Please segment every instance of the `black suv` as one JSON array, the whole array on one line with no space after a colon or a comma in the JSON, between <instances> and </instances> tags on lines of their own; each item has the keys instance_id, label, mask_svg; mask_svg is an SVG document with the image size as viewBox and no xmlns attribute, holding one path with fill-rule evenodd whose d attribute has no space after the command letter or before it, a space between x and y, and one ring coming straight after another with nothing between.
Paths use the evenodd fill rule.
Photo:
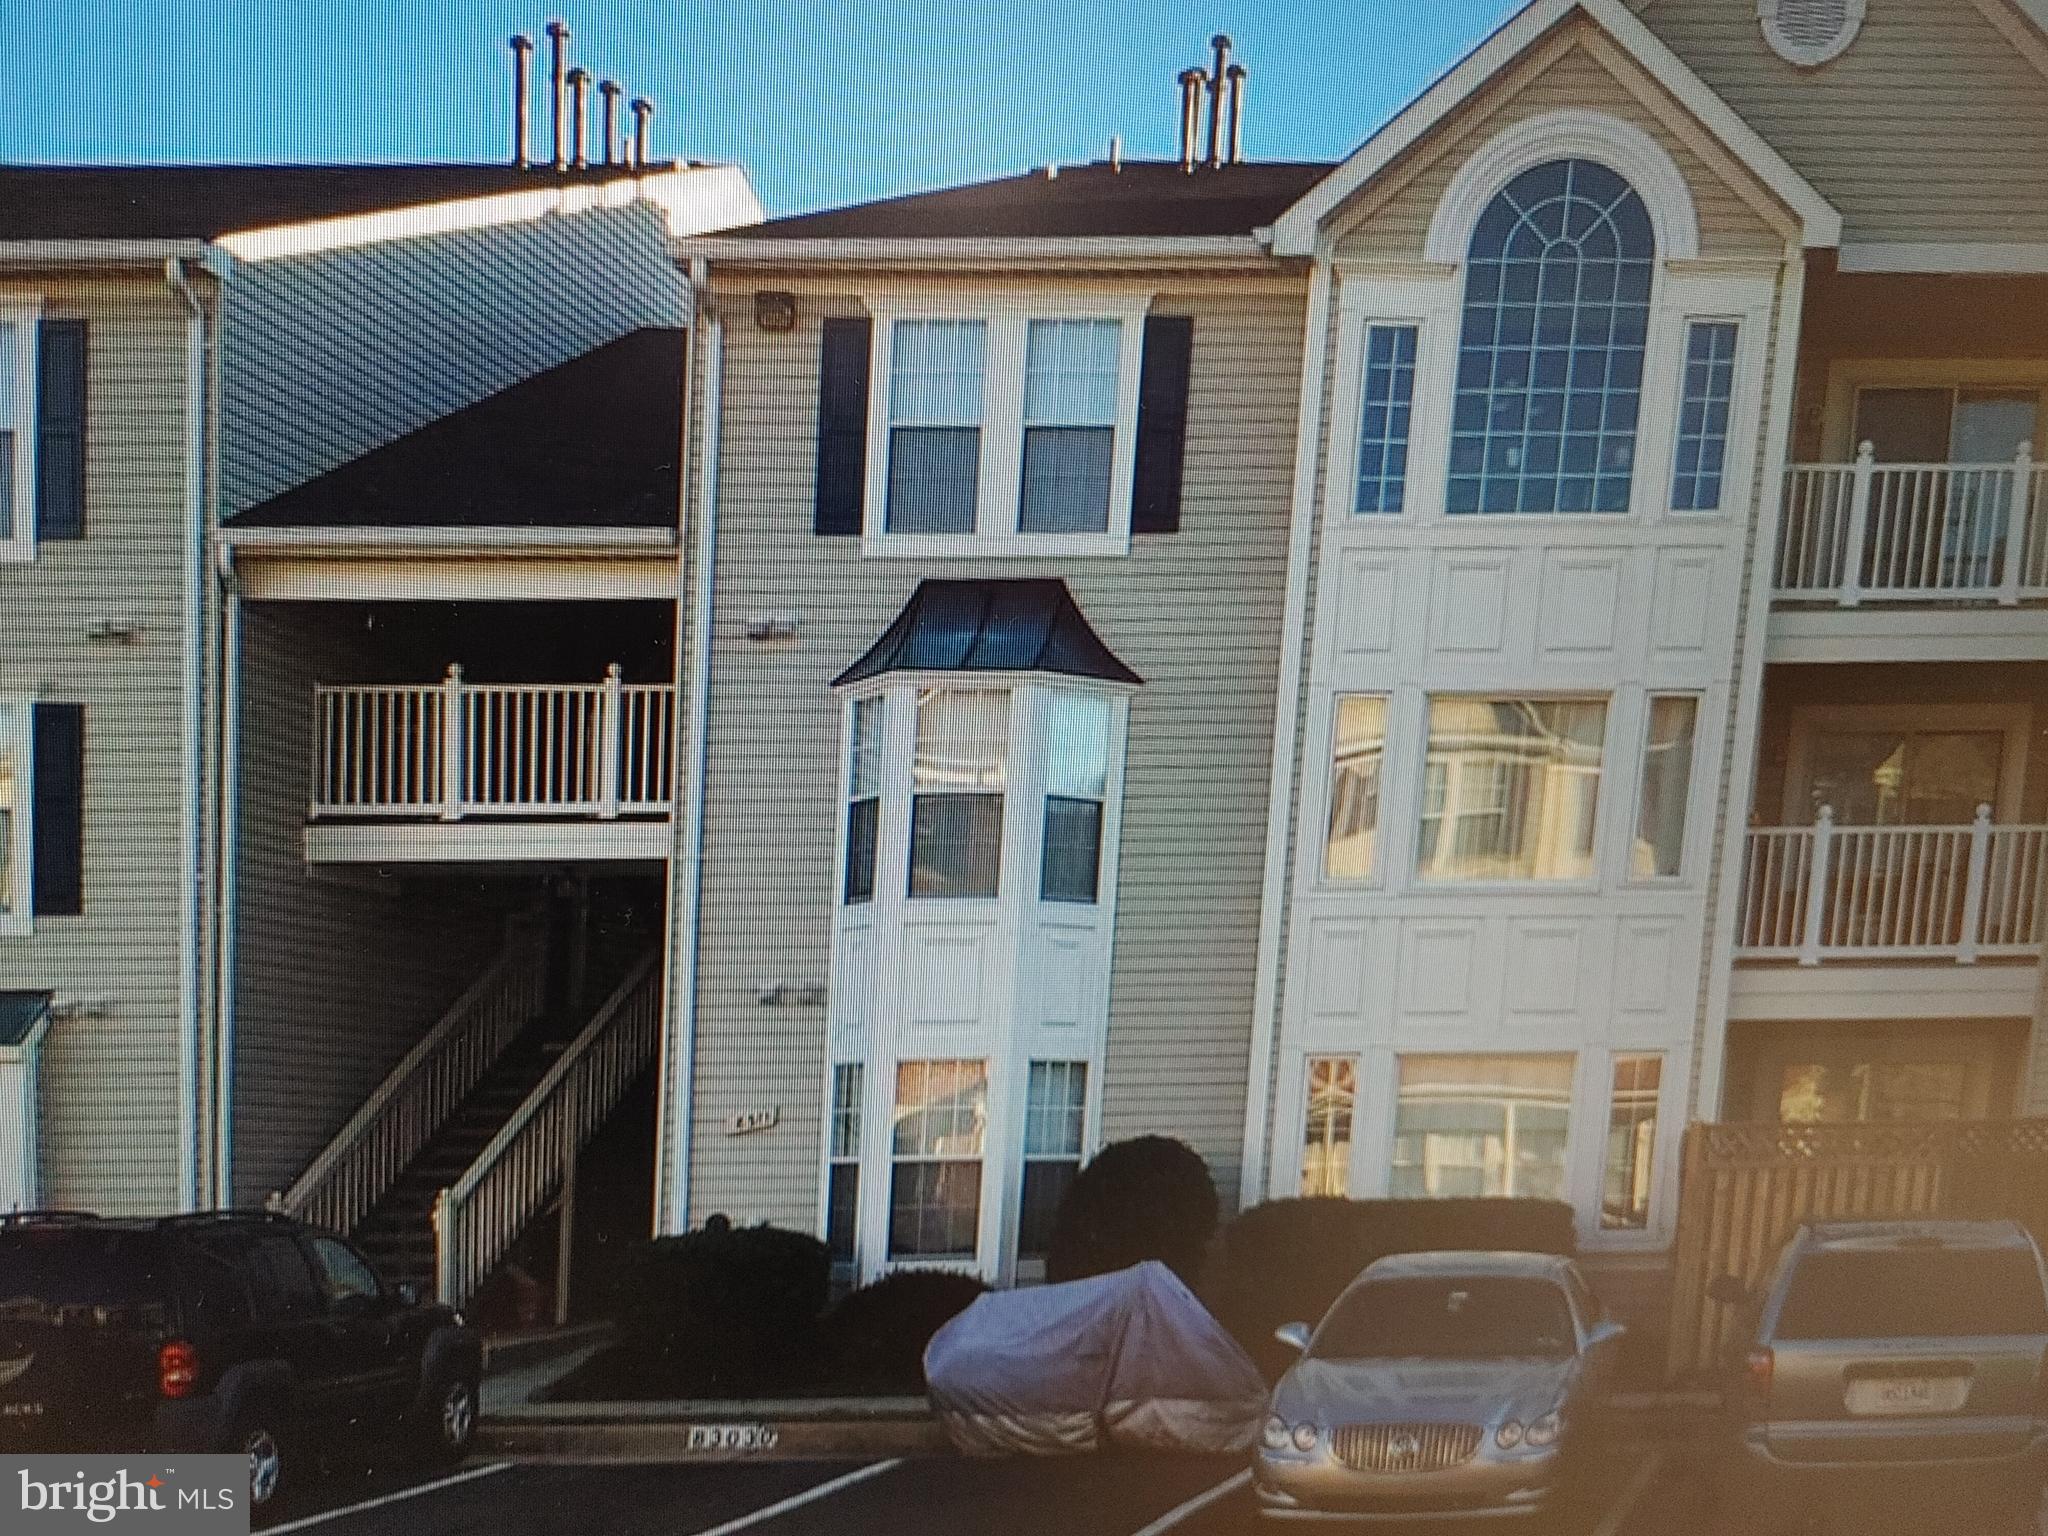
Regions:
<instances>
[{"instance_id":1,"label":"black suv","mask_svg":"<svg viewBox=\"0 0 2048 1536\"><path fill-rule=\"evenodd\" d=\"M103 1219L79 1213L35 1212L0 1216L0 1454L46 1451L247 1452L253 1509L274 1508L300 1471L300 1456L339 1437L398 1442L418 1454L452 1462L466 1453L475 1428L481 1360L480 1339L452 1309L420 1303L409 1287L386 1287L356 1248L334 1234L273 1214L211 1213L151 1219Z\"/></svg>"}]
</instances>

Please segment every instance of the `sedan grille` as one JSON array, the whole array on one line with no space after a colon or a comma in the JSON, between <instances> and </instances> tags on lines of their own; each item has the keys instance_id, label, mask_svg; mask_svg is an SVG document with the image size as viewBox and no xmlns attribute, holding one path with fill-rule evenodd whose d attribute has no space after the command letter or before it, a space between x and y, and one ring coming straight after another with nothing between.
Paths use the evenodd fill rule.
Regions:
<instances>
[{"instance_id":1,"label":"sedan grille","mask_svg":"<svg viewBox=\"0 0 2048 1536\"><path fill-rule=\"evenodd\" d=\"M1347 1424L1336 1427L1330 1440L1336 1460L1351 1470L1374 1473L1415 1473L1447 1470L1471 1460L1479 1449L1482 1427L1470 1424L1415 1423Z\"/></svg>"}]
</instances>

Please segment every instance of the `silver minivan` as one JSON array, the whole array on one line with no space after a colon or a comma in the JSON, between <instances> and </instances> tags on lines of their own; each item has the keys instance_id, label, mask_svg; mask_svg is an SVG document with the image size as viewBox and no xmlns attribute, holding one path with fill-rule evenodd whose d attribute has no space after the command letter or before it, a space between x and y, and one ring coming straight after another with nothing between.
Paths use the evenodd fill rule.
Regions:
<instances>
[{"instance_id":1,"label":"silver minivan","mask_svg":"<svg viewBox=\"0 0 2048 1536\"><path fill-rule=\"evenodd\" d=\"M2048 1356L2048 1275L2034 1240L2014 1222L1869 1221L1808 1223L1789 1240L1770 1279L1752 1295L1729 1276L1709 1287L1714 1300L1743 1309L1724 1395L1728 1421L1719 1478L1724 1529L1746 1533L1867 1532L1884 1529L1969 1531L1978 1536L2034 1531L2048 1467L2048 1404L2043 1404L2044 1356Z\"/></svg>"}]
</instances>

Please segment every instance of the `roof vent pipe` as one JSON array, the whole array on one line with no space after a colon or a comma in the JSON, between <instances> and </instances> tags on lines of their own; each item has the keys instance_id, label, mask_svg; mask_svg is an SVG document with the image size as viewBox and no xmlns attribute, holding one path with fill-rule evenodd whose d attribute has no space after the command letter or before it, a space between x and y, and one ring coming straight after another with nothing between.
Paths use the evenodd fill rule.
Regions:
<instances>
[{"instance_id":1,"label":"roof vent pipe","mask_svg":"<svg viewBox=\"0 0 2048 1536\"><path fill-rule=\"evenodd\" d=\"M655 111L652 101L644 97L635 97L629 105L633 119L632 140L632 153L635 166L643 171L649 163L649 141L650 123Z\"/></svg>"},{"instance_id":2,"label":"roof vent pipe","mask_svg":"<svg viewBox=\"0 0 2048 1536\"><path fill-rule=\"evenodd\" d=\"M550 20L545 29L551 44L551 155L553 167L558 171L563 170L567 163L564 127L566 51L570 30L561 20Z\"/></svg>"},{"instance_id":3,"label":"roof vent pipe","mask_svg":"<svg viewBox=\"0 0 2048 1536\"><path fill-rule=\"evenodd\" d=\"M1233 165L1241 163L1243 158L1242 136L1244 100L1248 70L1242 64L1232 63L1228 68L1228 163Z\"/></svg>"},{"instance_id":4,"label":"roof vent pipe","mask_svg":"<svg viewBox=\"0 0 2048 1536\"><path fill-rule=\"evenodd\" d=\"M602 149L602 164L608 167L614 165L618 156L616 129L616 109L622 88L614 81L608 79L600 82L598 88L601 101Z\"/></svg>"},{"instance_id":5,"label":"roof vent pipe","mask_svg":"<svg viewBox=\"0 0 2048 1536\"><path fill-rule=\"evenodd\" d=\"M1206 82L1206 73L1196 67L1182 70L1177 79L1181 89L1180 160L1182 169L1188 173L1195 169L1202 88Z\"/></svg>"},{"instance_id":6,"label":"roof vent pipe","mask_svg":"<svg viewBox=\"0 0 2048 1536\"><path fill-rule=\"evenodd\" d=\"M1226 84L1226 69L1232 41L1227 34L1219 33L1212 37L1211 45L1214 50L1213 71L1209 80L1210 108L1207 143L1206 163L1213 169L1222 165L1222 133Z\"/></svg>"},{"instance_id":7,"label":"roof vent pipe","mask_svg":"<svg viewBox=\"0 0 2048 1536\"><path fill-rule=\"evenodd\" d=\"M514 62L513 127L513 165L525 169L530 163L529 95L530 59L534 46L531 39L523 34L515 34L509 40Z\"/></svg>"},{"instance_id":8,"label":"roof vent pipe","mask_svg":"<svg viewBox=\"0 0 2048 1536\"><path fill-rule=\"evenodd\" d=\"M588 166L587 148L587 97L590 78L588 71L579 66L569 69L566 78L570 92L572 144L571 163L577 170Z\"/></svg>"}]
</instances>

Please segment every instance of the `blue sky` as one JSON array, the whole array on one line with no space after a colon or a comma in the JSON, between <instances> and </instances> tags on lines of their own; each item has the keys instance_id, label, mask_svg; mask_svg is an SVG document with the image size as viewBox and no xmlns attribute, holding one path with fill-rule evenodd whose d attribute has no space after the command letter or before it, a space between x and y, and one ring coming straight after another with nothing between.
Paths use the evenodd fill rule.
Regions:
<instances>
[{"instance_id":1,"label":"blue sky","mask_svg":"<svg viewBox=\"0 0 2048 1536\"><path fill-rule=\"evenodd\" d=\"M1204 61L1211 32L1228 31L1250 71L1246 147L1255 158L1338 157L1514 8L1510 0L953 0L560 0L282 0L0 0L0 160L12 162L495 159L509 152L507 37L560 15L573 27L572 60L656 100L655 151L743 163L772 212L788 212L1101 156L1116 132L1132 157L1174 153L1177 70Z\"/></svg>"}]
</instances>

